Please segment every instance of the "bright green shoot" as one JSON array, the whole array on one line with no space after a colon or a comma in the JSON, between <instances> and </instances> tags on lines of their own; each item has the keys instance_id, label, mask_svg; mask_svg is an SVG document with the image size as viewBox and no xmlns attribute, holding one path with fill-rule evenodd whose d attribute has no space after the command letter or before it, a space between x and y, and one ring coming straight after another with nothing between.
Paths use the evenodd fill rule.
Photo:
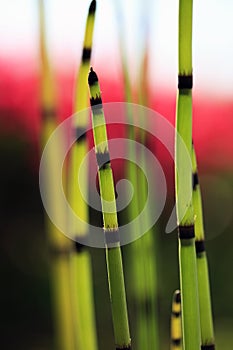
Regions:
<instances>
[{"instance_id":1,"label":"bright green shoot","mask_svg":"<svg viewBox=\"0 0 233 350\"><path fill-rule=\"evenodd\" d=\"M193 145L192 169L193 167L193 202L195 218L195 229L196 245L197 267L198 277L199 299L200 314L201 334L201 340L202 350L214 350L215 348L214 334L211 301L209 278L207 256L205 249L205 243L204 230L202 208L202 203L200 186L198 176L197 164L195 150Z\"/></svg>"},{"instance_id":2,"label":"bright green shoot","mask_svg":"<svg viewBox=\"0 0 233 350\"><path fill-rule=\"evenodd\" d=\"M127 278L128 282L127 286L129 293L131 302L131 306L134 316L131 321L133 332L133 347L136 349L158 349L158 343L157 302L156 303L157 292L157 288L154 235L155 233L151 230L130 244L125 248L126 270ZM127 178L135 190L131 201L127 209L128 220L132 223L135 218L138 217L146 202L147 196L147 185L144 173L146 169L146 161L144 152L136 153L135 142L131 142L127 151L129 159L137 159L144 164L141 171L134 162L127 162L126 168ZM134 126L134 120L133 109L131 105L133 101L132 96L132 90L126 53L127 49L125 38L125 29L123 24L118 29L119 43L121 59L121 66L123 75L125 100L127 103L127 120L129 123L127 130L129 139L135 140L137 132ZM142 54L142 64L141 75L139 79L139 103L145 105L147 104L147 61L147 46ZM143 230L149 217L145 217L138 226L135 223L130 233L132 236ZM115 7L118 20L122 22L123 18L123 11L120 2L116 2ZM144 144L145 138L145 133L141 128L138 134L141 144ZM146 113L142 113L141 118L146 120ZM140 203L143 203L141 207Z\"/></svg>"},{"instance_id":3,"label":"bright green shoot","mask_svg":"<svg viewBox=\"0 0 233 350\"><path fill-rule=\"evenodd\" d=\"M88 81L90 90L90 101L92 109L92 118L93 132L98 170L98 174L103 217L106 246L106 256L108 272L108 278L112 312L113 324L116 348L127 350L131 348L131 342L129 330L127 308L125 290L123 270L120 244L118 228L118 223L115 196L115 190L109 152L108 145L108 141L106 127L98 78L92 67L88 77Z\"/></svg>"},{"instance_id":4,"label":"bright green shoot","mask_svg":"<svg viewBox=\"0 0 233 350\"><path fill-rule=\"evenodd\" d=\"M88 87L86 79L90 67L90 63L92 47L92 43L95 19L96 1L93 0L90 5L86 25L82 57L82 59L77 76L74 105L74 112L75 114L73 124L73 131L77 134L81 134L82 136L74 145L71 150L69 180L68 184L69 188L69 199L73 210L80 219L79 222L79 227L76 227L75 222L70 222L70 232L72 236L79 236L83 237L87 234L88 218L88 207L81 192L81 187L86 199L87 197L87 189L88 185L87 180L88 169L85 171L83 176L80 180L81 184L78 184L77 174L79 174L80 167L88 151L88 143L86 137L86 131L89 121L88 112L77 113L79 112L88 108Z\"/></svg>"},{"instance_id":5,"label":"bright green shoot","mask_svg":"<svg viewBox=\"0 0 233 350\"><path fill-rule=\"evenodd\" d=\"M195 251L194 216L192 202L192 175L184 166L183 162L184 156L184 150L179 145L176 137L176 150L175 154L176 174L176 198L179 239L179 258L182 310L183 344L184 350L200 350L200 338L199 304L198 299L197 271ZM179 0L179 77L177 106L176 123L176 131L183 140L191 159L192 159L192 0ZM186 208L186 212L183 218L181 215L183 208ZM182 189L178 189L178 175L179 181L182 185ZM183 200L188 193L190 200Z\"/></svg>"},{"instance_id":6,"label":"bright green shoot","mask_svg":"<svg viewBox=\"0 0 233 350\"><path fill-rule=\"evenodd\" d=\"M76 114L73 120L72 131L83 136L76 141L71 150L71 155L69 161L69 170L68 193L71 206L75 213L80 218L78 226L75 221L69 221L71 234L76 241L76 252L72 254L72 271L73 293L73 304L75 311L76 344L81 349L97 350L97 339L95 317L92 277L91 260L90 254L86 246L78 243L79 239L88 235L88 226L89 218L88 205L83 197L82 191L86 199L88 196L88 168L86 167L82 177L80 175L78 183L78 176L82 162L88 151L88 141L86 135L86 131L89 123L88 102L88 87L86 78L89 70L92 48L92 42L94 29L96 8L96 0L94 0L90 3L86 24L83 47L82 58L77 77L75 92L74 106L73 110ZM87 109L81 113L77 113Z\"/></svg>"}]
</instances>

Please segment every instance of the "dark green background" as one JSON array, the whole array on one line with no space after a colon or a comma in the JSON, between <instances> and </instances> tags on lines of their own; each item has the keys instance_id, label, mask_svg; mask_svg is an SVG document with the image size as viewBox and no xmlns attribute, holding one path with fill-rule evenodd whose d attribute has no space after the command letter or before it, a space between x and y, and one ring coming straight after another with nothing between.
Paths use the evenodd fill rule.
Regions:
<instances>
[{"instance_id":1,"label":"dark green background","mask_svg":"<svg viewBox=\"0 0 233 350\"><path fill-rule=\"evenodd\" d=\"M53 330L51 310L51 299L49 283L49 258L44 223L43 208L40 197L38 181L38 150L32 145L13 136L2 134L0 144L1 181L0 209L1 234L0 263L1 286L0 291L0 324L1 333L0 348L6 350L45 350L53 348ZM207 234L207 241L206 246L208 253L217 343L219 349L229 350L233 348L233 247L232 196L232 172L220 171L213 174L213 170L205 169L205 173L200 171L200 178L203 183L203 196ZM178 286L177 243L176 232L168 235L163 232L173 202L168 200L165 210L157 225L159 260L159 301L160 333L162 340L161 349L169 349L169 317L172 293ZM94 288L97 318L97 323L100 349L114 349L113 334L108 292L104 250L91 248L91 252L94 263ZM124 257L127 253L127 245L123 250ZM133 310L130 309L130 317L134 317ZM198 169L202 169L201 163Z\"/></svg>"}]
</instances>

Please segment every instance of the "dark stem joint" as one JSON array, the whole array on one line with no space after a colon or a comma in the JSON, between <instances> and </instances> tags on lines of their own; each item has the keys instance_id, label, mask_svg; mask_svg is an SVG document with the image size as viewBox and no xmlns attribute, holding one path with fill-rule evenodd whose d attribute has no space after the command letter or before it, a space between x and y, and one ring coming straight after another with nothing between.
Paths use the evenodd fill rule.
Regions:
<instances>
[{"instance_id":1,"label":"dark stem joint","mask_svg":"<svg viewBox=\"0 0 233 350\"><path fill-rule=\"evenodd\" d=\"M181 338L175 338L177 339L172 339L171 341L173 345L178 346L182 345L181 344Z\"/></svg>"},{"instance_id":2,"label":"dark stem joint","mask_svg":"<svg viewBox=\"0 0 233 350\"><path fill-rule=\"evenodd\" d=\"M195 237L194 226L195 225L190 225L188 226L180 226L178 227L179 237L181 239L191 239Z\"/></svg>"},{"instance_id":3,"label":"dark stem joint","mask_svg":"<svg viewBox=\"0 0 233 350\"><path fill-rule=\"evenodd\" d=\"M209 345L201 345L201 350L215 350L215 344L211 344Z\"/></svg>"},{"instance_id":4,"label":"dark stem joint","mask_svg":"<svg viewBox=\"0 0 233 350\"><path fill-rule=\"evenodd\" d=\"M90 102L93 114L101 114L102 112L102 101L101 96L97 96L97 97L94 98L93 96L90 100Z\"/></svg>"},{"instance_id":5,"label":"dark stem joint","mask_svg":"<svg viewBox=\"0 0 233 350\"><path fill-rule=\"evenodd\" d=\"M91 55L91 48L85 48L84 46L82 54L82 62L85 63L89 61L90 61Z\"/></svg>"},{"instance_id":6,"label":"dark stem joint","mask_svg":"<svg viewBox=\"0 0 233 350\"><path fill-rule=\"evenodd\" d=\"M86 128L84 127L77 127L75 131L76 135L76 142L79 142L85 140L87 135L86 132Z\"/></svg>"},{"instance_id":7,"label":"dark stem joint","mask_svg":"<svg viewBox=\"0 0 233 350\"><path fill-rule=\"evenodd\" d=\"M201 254L199 253L205 252L205 245L204 240L200 240L202 241L197 241L195 242L196 254Z\"/></svg>"},{"instance_id":8,"label":"dark stem joint","mask_svg":"<svg viewBox=\"0 0 233 350\"><path fill-rule=\"evenodd\" d=\"M77 253L80 253L84 251L82 250L84 250L86 246L81 243L77 241L75 241L75 249Z\"/></svg>"},{"instance_id":9,"label":"dark stem joint","mask_svg":"<svg viewBox=\"0 0 233 350\"><path fill-rule=\"evenodd\" d=\"M120 243L120 237L118 229L116 230L110 231L106 231L105 234L105 242L106 246L111 248L112 247L119 243Z\"/></svg>"},{"instance_id":10,"label":"dark stem joint","mask_svg":"<svg viewBox=\"0 0 233 350\"><path fill-rule=\"evenodd\" d=\"M103 170L107 169L109 164L110 164L110 155L108 151L107 151L103 153L96 153L96 157L99 170Z\"/></svg>"},{"instance_id":11,"label":"dark stem joint","mask_svg":"<svg viewBox=\"0 0 233 350\"><path fill-rule=\"evenodd\" d=\"M196 171L194 174L193 172L192 180L193 184L192 182L193 188L193 190L196 190L197 185L199 184L198 174Z\"/></svg>"},{"instance_id":12,"label":"dark stem joint","mask_svg":"<svg viewBox=\"0 0 233 350\"><path fill-rule=\"evenodd\" d=\"M177 318L181 316L181 312L173 311L172 312L172 317L173 315L176 319Z\"/></svg>"},{"instance_id":13,"label":"dark stem joint","mask_svg":"<svg viewBox=\"0 0 233 350\"><path fill-rule=\"evenodd\" d=\"M193 85L193 76L191 75L178 75L178 89L192 89Z\"/></svg>"},{"instance_id":14,"label":"dark stem joint","mask_svg":"<svg viewBox=\"0 0 233 350\"><path fill-rule=\"evenodd\" d=\"M131 345L126 345L128 346L124 346L122 347L116 346L116 350L131 350Z\"/></svg>"}]
</instances>

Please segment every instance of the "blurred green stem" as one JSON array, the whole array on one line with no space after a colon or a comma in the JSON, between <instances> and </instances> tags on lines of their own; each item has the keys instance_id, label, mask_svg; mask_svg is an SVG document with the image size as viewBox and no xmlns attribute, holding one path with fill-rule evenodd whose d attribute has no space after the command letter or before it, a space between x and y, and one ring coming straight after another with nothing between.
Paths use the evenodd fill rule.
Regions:
<instances>
[{"instance_id":1,"label":"blurred green stem","mask_svg":"<svg viewBox=\"0 0 233 350\"><path fill-rule=\"evenodd\" d=\"M199 308L198 295L197 272L195 249L194 216L192 202L192 175L190 170L185 168L184 159L184 147L178 141L177 135L176 138L176 145L175 160L176 170L175 174L176 186L176 198L179 239L179 258L182 310L183 345L185 350L200 350L200 329ZM190 157L192 160L192 4L192 0L179 0L179 7L179 78L177 103L176 124L176 132L182 139ZM183 208L185 208L185 213L183 217ZM182 184L182 188L179 188L179 184Z\"/></svg>"}]
</instances>

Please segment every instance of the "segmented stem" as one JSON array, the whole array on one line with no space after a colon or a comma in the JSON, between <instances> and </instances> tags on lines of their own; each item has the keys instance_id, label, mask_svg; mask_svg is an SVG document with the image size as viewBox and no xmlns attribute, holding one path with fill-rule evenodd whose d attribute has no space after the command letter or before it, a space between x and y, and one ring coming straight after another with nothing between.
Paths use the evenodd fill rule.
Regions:
<instances>
[{"instance_id":1,"label":"segmented stem","mask_svg":"<svg viewBox=\"0 0 233 350\"><path fill-rule=\"evenodd\" d=\"M207 255L205 248L205 244L204 227L203 221L202 206L201 191L198 177L198 173L196 157L194 146L193 147L193 155L192 159L193 175L193 201L195 220L196 253L197 261L198 283L199 301L200 313L201 335L201 341L202 349L208 349L215 350L214 332L212 312L210 287L209 278Z\"/></svg>"},{"instance_id":2,"label":"segmented stem","mask_svg":"<svg viewBox=\"0 0 233 350\"><path fill-rule=\"evenodd\" d=\"M176 152L175 156L176 170L176 195L177 213L179 237L179 254L180 276L182 303L182 312L183 342L184 350L196 350L200 349L200 334L199 311L198 295L197 274L195 251L194 217L192 202L192 173L183 165L184 151L181 145L176 138ZM179 0L179 76L176 121L176 131L183 140L191 160L192 158L192 0ZM186 194L189 194L189 200L185 200ZM182 184L182 189L178 188L178 184ZM185 208L185 214L183 218L182 214Z\"/></svg>"},{"instance_id":3,"label":"segmented stem","mask_svg":"<svg viewBox=\"0 0 233 350\"><path fill-rule=\"evenodd\" d=\"M78 217L79 221L73 221L69 220L69 225L70 233L76 241L76 252L72 255L73 281L73 300L76 312L75 322L77 338L77 343L81 349L97 350L97 339L95 317L91 261L90 254L86 246L79 242L80 239L85 240L88 234L88 226L89 218L88 205L85 200L88 196L88 170L87 166L80 176L80 169L84 158L88 152L88 143L86 131L89 123L89 115L87 109L89 105L88 100L88 90L87 77L90 65L96 8L96 1L94 0L90 3L86 24L82 55L81 63L78 71L75 90L74 109L75 114L73 120L72 131L77 135L81 135L72 148L69 165L69 179L68 186L70 203L73 210Z\"/></svg>"},{"instance_id":4,"label":"segmented stem","mask_svg":"<svg viewBox=\"0 0 233 350\"><path fill-rule=\"evenodd\" d=\"M109 288L111 303L113 323L115 339L116 349L131 349L131 342L129 330L127 308L125 290L123 270L120 244L119 235L114 183L108 146L108 141L105 120L97 74L91 69L88 77L88 81L90 90L90 100L92 111L92 118L93 132L98 170L98 174L102 207L103 219L106 244L106 254Z\"/></svg>"}]
</instances>

